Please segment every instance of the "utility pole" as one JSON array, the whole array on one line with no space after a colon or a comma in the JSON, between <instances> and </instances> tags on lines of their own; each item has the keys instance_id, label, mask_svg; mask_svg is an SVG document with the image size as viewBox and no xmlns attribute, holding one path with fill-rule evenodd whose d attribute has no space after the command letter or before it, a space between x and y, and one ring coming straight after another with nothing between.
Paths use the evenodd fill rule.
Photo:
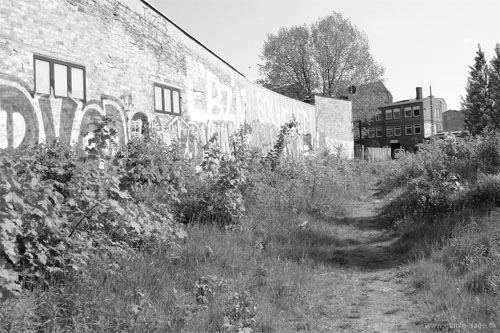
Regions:
<instances>
[{"instance_id":1,"label":"utility pole","mask_svg":"<svg viewBox=\"0 0 500 333\"><path fill-rule=\"evenodd\" d=\"M431 137L434 136L434 114L432 98L432 88L433 87L429 86L430 92L430 103L431 121Z\"/></svg>"}]
</instances>

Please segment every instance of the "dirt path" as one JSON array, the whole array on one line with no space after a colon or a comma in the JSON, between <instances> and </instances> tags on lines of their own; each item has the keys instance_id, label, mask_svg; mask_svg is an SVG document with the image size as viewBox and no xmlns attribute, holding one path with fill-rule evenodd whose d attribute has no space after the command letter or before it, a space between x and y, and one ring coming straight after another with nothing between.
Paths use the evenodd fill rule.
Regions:
<instances>
[{"instance_id":1,"label":"dirt path","mask_svg":"<svg viewBox=\"0 0 500 333\"><path fill-rule=\"evenodd\" d=\"M321 332L425 332L424 327L417 324L422 320L418 305L411 293L411 289L403 272L407 262L404 253L398 252L396 244L398 237L387 219L377 214L377 209L382 206L383 200L375 196L375 187L369 194L358 202L354 203L350 214L342 223L348 228L349 242L338 250L337 265L325 268L322 274L315 276L314 290L311 289L310 314L315 319L310 331Z\"/></svg>"}]
</instances>

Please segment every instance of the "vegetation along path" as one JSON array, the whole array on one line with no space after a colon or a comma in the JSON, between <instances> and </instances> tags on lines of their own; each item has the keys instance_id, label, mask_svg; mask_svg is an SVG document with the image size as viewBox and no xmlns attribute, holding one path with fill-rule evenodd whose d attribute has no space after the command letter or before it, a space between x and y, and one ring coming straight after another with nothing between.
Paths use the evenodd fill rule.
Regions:
<instances>
[{"instance_id":1,"label":"vegetation along path","mask_svg":"<svg viewBox=\"0 0 500 333\"><path fill-rule=\"evenodd\" d=\"M312 329L319 332L424 332L426 328L418 323L426 322L421 316L420 306L414 298L404 272L407 261L403 252L399 250L398 235L391 227L390 221L377 213L387 199L377 198L375 186L368 195L353 203L347 217L341 221L341 232L336 231L342 240L328 259L333 265L325 265L325 270L314 277L315 281L308 297L310 313L316 323Z\"/></svg>"}]
</instances>

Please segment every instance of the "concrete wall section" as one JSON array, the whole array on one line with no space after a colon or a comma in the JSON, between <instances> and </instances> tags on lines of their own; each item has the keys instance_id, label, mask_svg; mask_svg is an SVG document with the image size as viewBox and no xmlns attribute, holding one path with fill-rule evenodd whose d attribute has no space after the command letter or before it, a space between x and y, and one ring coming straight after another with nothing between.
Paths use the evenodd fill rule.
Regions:
<instances>
[{"instance_id":1,"label":"concrete wall section","mask_svg":"<svg viewBox=\"0 0 500 333\"><path fill-rule=\"evenodd\" d=\"M264 89L250 82L246 82L247 101L246 108L246 120L254 129L252 136L253 143L262 147L266 150L271 147L275 140L282 125L288 121L294 116L300 125L299 131L292 133L294 144L300 151L313 147L303 147L315 144L303 138L316 132L316 128L315 107L278 94L269 90Z\"/></svg>"},{"instance_id":2,"label":"concrete wall section","mask_svg":"<svg viewBox=\"0 0 500 333\"><path fill-rule=\"evenodd\" d=\"M348 158L353 158L354 152L352 113L352 104L350 101L342 100L316 95L315 98L317 130L319 139L319 148L326 148L332 153L337 154L341 154Z\"/></svg>"}]
</instances>

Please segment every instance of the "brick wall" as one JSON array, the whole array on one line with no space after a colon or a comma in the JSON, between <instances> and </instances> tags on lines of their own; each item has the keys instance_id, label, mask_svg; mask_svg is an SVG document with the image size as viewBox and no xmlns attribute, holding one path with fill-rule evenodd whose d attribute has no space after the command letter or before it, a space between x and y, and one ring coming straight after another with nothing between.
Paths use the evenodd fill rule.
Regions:
<instances>
[{"instance_id":1,"label":"brick wall","mask_svg":"<svg viewBox=\"0 0 500 333\"><path fill-rule=\"evenodd\" d=\"M443 113L443 131L447 132L456 131L462 131L465 129L464 116L463 112L455 110L449 110Z\"/></svg>"},{"instance_id":2,"label":"brick wall","mask_svg":"<svg viewBox=\"0 0 500 333\"><path fill-rule=\"evenodd\" d=\"M214 132L218 133L224 148L228 149L229 135L246 121L253 126L252 142L266 149L271 146L281 125L294 114L301 123L301 129L296 134L291 146L297 153L303 149L303 136L308 135L316 145L316 107L282 96L249 82L231 66L143 1L137 0L1 0L0 5L0 148L14 147L31 142L57 138L70 142L84 142L83 137L92 127L92 119L97 116L108 115L115 119L121 142L127 142L133 128L142 128L136 123L142 123L160 130L167 141L177 137L186 145L186 152L196 154ZM34 54L86 67L87 99L83 101L69 97L58 97L34 93ZM182 117L154 112L154 83L180 89ZM336 110L341 120L347 109ZM343 130L339 141L345 139Z\"/></svg>"}]
</instances>

